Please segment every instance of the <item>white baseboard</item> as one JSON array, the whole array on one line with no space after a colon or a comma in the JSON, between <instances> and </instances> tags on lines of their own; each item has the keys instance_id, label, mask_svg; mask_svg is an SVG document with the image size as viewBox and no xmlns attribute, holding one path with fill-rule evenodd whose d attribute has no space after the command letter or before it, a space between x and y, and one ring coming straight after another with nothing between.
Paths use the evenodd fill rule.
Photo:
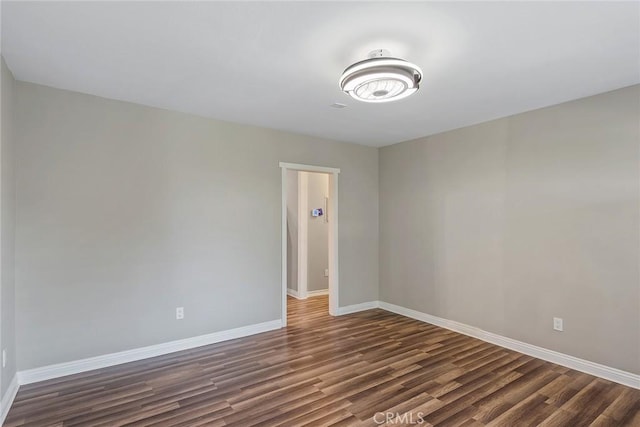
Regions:
<instances>
[{"instance_id":1,"label":"white baseboard","mask_svg":"<svg viewBox=\"0 0 640 427\"><path fill-rule=\"evenodd\" d=\"M293 289L287 288L287 295L291 296L297 299L301 299L297 291Z\"/></svg>"},{"instance_id":2,"label":"white baseboard","mask_svg":"<svg viewBox=\"0 0 640 427\"><path fill-rule=\"evenodd\" d=\"M3 426L4 422L19 389L18 378L17 374L13 376L13 377L7 389L0 402L0 426Z\"/></svg>"},{"instance_id":3,"label":"white baseboard","mask_svg":"<svg viewBox=\"0 0 640 427\"><path fill-rule=\"evenodd\" d=\"M307 291L307 293L306 297L302 297L298 292L298 291L288 288L287 289L287 294L297 299L303 300L312 297L324 295L328 295L328 289L319 290L311 291Z\"/></svg>"},{"instance_id":4,"label":"white baseboard","mask_svg":"<svg viewBox=\"0 0 640 427\"><path fill-rule=\"evenodd\" d=\"M42 367L18 372L13 378L7 391L0 402L0 426L6 416L20 385L32 383L130 362L256 334L281 328L283 322L280 319L214 333L121 352ZM372 301L337 308L337 316L378 308L435 325L525 354L634 388L640 389L640 375L624 371L512 339L461 323L392 304L378 301Z\"/></svg>"},{"instance_id":5,"label":"white baseboard","mask_svg":"<svg viewBox=\"0 0 640 427\"><path fill-rule=\"evenodd\" d=\"M321 290L307 291L307 297L313 297L317 296L328 295L329 292L328 289L323 289Z\"/></svg>"},{"instance_id":6,"label":"white baseboard","mask_svg":"<svg viewBox=\"0 0 640 427\"><path fill-rule=\"evenodd\" d=\"M379 302L379 308L408 317L438 326L522 353L531 356L576 370L634 388L640 389L640 375L635 374L589 361L506 337L455 321L449 320L385 302Z\"/></svg>"},{"instance_id":7,"label":"white baseboard","mask_svg":"<svg viewBox=\"0 0 640 427\"><path fill-rule=\"evenodd\" d=\"M17 372L17 383L22 385L84 372L171 353L238 338L282 328L282 321L279 319L271 321L184 339L169 342L110 354L26 370Z\"/></svg>"},{"instance_id":8,"label":"white baseboard","mask_svg":"<svg viewBox=\"0 0 640 427\"><path fill-rule=\"evenodd\" d=\"M347 306L342 307L338 307L337 311L337 315L339 316L367 310L374 309L379 307L379 301L370 301L366 302Z\"/></svg>"}]
</instances>

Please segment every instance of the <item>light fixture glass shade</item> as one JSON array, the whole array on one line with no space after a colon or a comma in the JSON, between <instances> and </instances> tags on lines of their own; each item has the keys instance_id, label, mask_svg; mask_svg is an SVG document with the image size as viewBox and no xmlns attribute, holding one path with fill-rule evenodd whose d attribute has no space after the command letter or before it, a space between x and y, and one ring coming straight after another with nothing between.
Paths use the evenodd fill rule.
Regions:
<instances>
[{"instance_id":1,"label":"light fixture glass shade","mask_svg":"<svg viewBox=\"0 0 640 427\"><path fill-rule=\"evenodd\" d=\"M345 70L339 82L341 89L358 101L377 103L393 101L407 97L417 91L422 77L422 72L419 67L401 59L384 57L375 57L354 64Z\"/></svg>"}]
</instances>

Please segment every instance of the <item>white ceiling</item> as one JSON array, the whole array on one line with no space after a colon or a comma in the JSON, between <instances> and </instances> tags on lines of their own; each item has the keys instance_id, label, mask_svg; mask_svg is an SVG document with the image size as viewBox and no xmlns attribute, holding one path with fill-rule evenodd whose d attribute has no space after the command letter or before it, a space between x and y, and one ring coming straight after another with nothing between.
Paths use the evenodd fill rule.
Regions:
<instances>
[{"instance_id":1,"label":"white ceiling","mask_svg":"<svg viewBox=\"0 0 640 427\"><path fill-rule=\"evenodd\" d=\"M16 79L117 99L220 119L375 146L382 146L627 86L640 82L640 2L408 2L2 2L2 52ZM396 103L380 104L357 103L339 90L337 81L344 68L379 47L421 66L426 77L418 94ZM349 105L343 109L329 107L334 101Z\"/></svg>"}]
</instances>

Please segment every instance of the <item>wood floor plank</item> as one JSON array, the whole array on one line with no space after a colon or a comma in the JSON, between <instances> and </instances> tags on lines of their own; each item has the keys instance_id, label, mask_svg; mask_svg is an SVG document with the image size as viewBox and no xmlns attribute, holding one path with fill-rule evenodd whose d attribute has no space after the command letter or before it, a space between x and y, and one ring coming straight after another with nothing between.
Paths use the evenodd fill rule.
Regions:
<instances>
[{"instance_id":1,"label":"wood floor plank","mask_svg":"<svg viewBox=\"0 0 640 427\"><path fill-rule=\"evenodd\" d=\"M327 296L300 300L289 298L288 327L284 329L21 387L5 423L7 427L30 426L163 426L175 427L216 426L357 426L400 425L481 427L486 426L640 426L640 391L581 373L425 323L380 310L372 310L339 317L328 316Z\"/></svg>"}]
</instances>

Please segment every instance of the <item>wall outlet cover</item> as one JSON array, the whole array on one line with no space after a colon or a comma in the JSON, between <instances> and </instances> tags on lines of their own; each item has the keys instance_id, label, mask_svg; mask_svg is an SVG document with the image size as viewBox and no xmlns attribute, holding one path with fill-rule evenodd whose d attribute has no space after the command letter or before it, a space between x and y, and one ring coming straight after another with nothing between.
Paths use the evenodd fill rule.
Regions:
<instances>
[{"instance_id":1,"label":"wall outlet cover","mask_svg":"<svg viewBox=\"0 0 640 427\"><path fill-rule=\"evenodd\" d=\"M554 317L553 320L553 329L557 331L563 331L563 319L561 318Z\"/></svg>"}]
</instances>

